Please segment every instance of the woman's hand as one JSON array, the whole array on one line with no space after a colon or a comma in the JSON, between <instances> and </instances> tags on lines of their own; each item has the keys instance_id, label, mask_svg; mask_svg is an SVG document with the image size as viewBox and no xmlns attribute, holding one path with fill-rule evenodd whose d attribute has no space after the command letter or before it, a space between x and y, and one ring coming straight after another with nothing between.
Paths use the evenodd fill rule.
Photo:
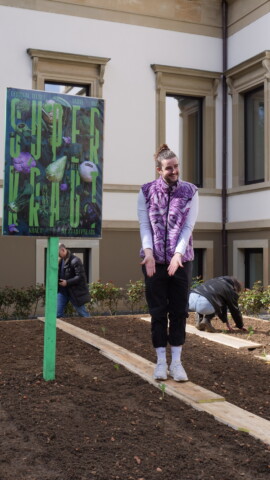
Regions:
<instances>
[{"instance_id":1,"label":"woman's hand","mask_svg":"<svg viewBox=\"0 0 270 480\"><path fill-rule=\"evenodd\" d=\"M141 265L145 265L147 276L152 277L155 273L156 272L155 265L155 260L153 256L153 253L151 249L146 249L144 250L145 256L142 262L141 261Z\"/></svg>"},{"instance_id":2,"label":"woman's hand","mask_svg":"<svg viewBox=\"0 0 270 480\"><path fill-rule=\"evenodd\" d=\"M172 276L173 276L178 268L181 267L183 268L182 259L182 254L176 252L172 258L167 270L169 275Z\"/></svg>"}]
</instances>

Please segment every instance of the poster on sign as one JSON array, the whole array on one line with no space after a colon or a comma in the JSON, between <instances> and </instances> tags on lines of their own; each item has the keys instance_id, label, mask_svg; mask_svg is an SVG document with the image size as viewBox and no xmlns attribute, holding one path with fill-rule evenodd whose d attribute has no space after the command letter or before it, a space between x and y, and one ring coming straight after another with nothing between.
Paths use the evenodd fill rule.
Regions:
<instances>
[{"instance_id":1,"label":"poster on sign","mask_svg":"<svg viewBox=\"0 0 270 480\"><path fill-rule=\"evenodd\" d=\"M62 237L101 237L102 207L103 141L104 109L104 99L13 88L7 88L4 187L3 235Z\"/></svg>"}]
</instances>

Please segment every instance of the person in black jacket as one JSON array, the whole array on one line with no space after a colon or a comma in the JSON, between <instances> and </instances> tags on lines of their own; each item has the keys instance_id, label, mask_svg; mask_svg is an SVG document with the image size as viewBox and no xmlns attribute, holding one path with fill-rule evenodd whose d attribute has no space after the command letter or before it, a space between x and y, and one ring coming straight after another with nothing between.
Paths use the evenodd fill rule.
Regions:
<instances>
[{"instance_id":1,"label":"person in black jacket","mask_svg":"<svg viewBox=\"0 0 270 480\"><path fill-rule=\"evenodd\" d=\"M191 290L189 298L189 311L196 311L196 327L197 329L209 332L216 332L215 328L211 324L211 320L214 316L218 316L222 322L226 324L228 330L232 330L228 320L227 311L229 310L237 328L246 331L243 324L243 319L238 304L239 295L242 289L240 282L236 278L229 276L221 276L209 280L197 286Z\"/></svg>"},{"instance_id":2,"label":"person in black jacket","mask_svg":"<svg viewBox=\"0 0 270 480\"><path fill-rule=\"evenodd\" d=\"M80 316L85 317L89 317L90 315L85 306L86 303L90 302L90 295L83 265L80 259L69 251L64 244L59 244L59 256L60 258L58 268L58 285L57 308L57 317L59 318L63 317L65 308L69 301L70 301Z\"/></svg>"}]
</instances>

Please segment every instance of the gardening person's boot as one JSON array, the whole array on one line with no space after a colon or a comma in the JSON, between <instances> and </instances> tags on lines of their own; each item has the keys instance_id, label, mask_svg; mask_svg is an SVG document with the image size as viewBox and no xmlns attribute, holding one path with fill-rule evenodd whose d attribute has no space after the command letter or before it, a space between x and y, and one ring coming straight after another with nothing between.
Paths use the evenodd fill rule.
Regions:
<instances>
[{"instance_id":1,"label":"gardening person's boot","mask_svg":"<svg viewBox=\"0 0 270 480\"><path fill-rule=\"evenodd\" d=\"M195 327L199 330L204 330L205 328L205 326L201 323L203 319L203 315L201 314L195 313Z\"/></svg>"},{"instance_id":2,"label":"gardening person's boot","mask_svg":"<svg viewBox=\"0 0 270 480\"><path fill-rule=\"evenodd\" d=\"M211 321L211 319L216 315L214 314L208 314L210 315L205 315L202 321L201 322L201 326L203 326L203 330L210 333L215 333L216 331L216 329L212 326Z\"/></svg>"}]
</instances>

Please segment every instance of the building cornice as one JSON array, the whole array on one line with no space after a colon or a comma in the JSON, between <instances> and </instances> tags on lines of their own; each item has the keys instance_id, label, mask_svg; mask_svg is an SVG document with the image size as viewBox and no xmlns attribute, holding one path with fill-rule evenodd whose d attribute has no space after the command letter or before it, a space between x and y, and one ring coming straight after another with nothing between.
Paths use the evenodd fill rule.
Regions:
<instances>
[{"instance_id":1,"label":"building cornice","mask_svg":"<svg viewBox=\"0 0 270 480\"><path fill-rule=\"evenodd\" d=\"M190 3L185 1L169 0L165 3L164 0L147 0L147 2L131 2L127 0L115 0L112 2L108 0L5 0L0 0L0 5L19 8L73 16L114 22L160 29L219 38L222 38L220 0L212 0L208 2L201 0Z\"/></svg>"}]
</instances>

